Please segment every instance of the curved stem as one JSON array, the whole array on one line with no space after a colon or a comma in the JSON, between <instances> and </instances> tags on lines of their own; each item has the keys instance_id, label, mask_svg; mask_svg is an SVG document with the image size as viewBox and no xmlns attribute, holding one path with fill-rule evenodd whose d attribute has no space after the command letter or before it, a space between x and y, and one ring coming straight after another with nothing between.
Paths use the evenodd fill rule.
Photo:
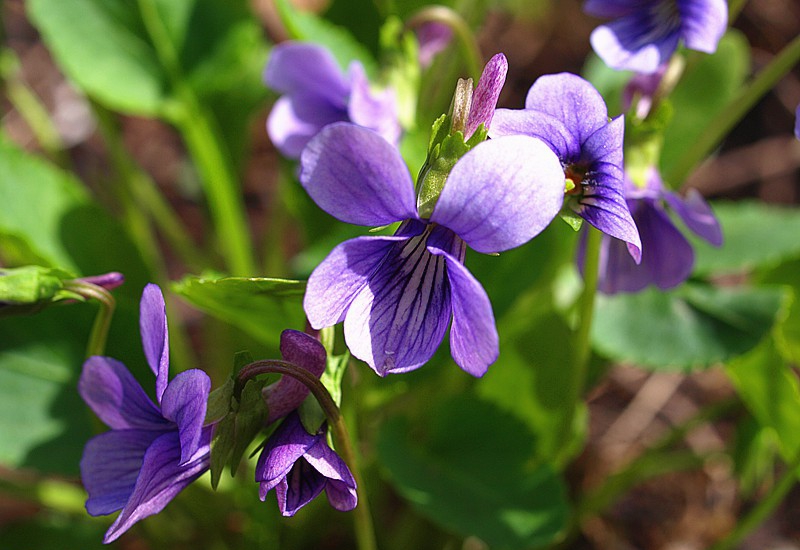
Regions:
<instances>
[{"instance_id":1,"label":"curved stem","mask_svg":"<svg viewBox=\"0 0 800 550\"><path fill-rule=\"evenodd\" d=\"M306 386L318 402L326 416L343 460L348 464L356 482L357 488L361 489L357 505L354 511L354 519L356 535L359 550L373 550L377 548L372 520L363 480L343 417L339 409L328 391L319 379L308 371L289 362L278 360L264 360L251 363L242 368L237 375L234 387L234 396L239 396L247 380L263 374L275 373L291 376Z\"/></svg>"},{"instance_id":2,"label":"curved stem","mask_svg":"<svg viewBox=\"0 0 800 550\"><path fill-rule=\"evenodd\" d=\"M80 295L86 298L93 299L99 302L100 307L92 327L87 347L86 356L104 355L108 332L115 307L115 300L111 294L105 288L88 282L77 280L65 282L64 287L65 289Z\"/></svg>"},{"instance_id":3,"label":"curved stem","mask_svg":"<svg viewBox=\"0 0 800 550\"><path fill-rule=\"evenodd\" d=\"M476 83L481 75L483 66L481 50L478 43L465 20L456 11L444 6L432 6L421 9L407 20L406 27L412 29L425 23L436 22L447 25L458 38L467 66L468 72Z\"/></svg>"}]
</instances>

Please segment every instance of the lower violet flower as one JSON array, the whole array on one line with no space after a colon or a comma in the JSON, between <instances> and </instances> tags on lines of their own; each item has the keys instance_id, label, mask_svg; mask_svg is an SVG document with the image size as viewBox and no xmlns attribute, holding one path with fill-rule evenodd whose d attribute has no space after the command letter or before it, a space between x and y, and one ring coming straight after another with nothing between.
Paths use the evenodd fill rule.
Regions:
<instances>
[{"instance_id":1,"label":"lower violet flower","mask_svg":"<svg viewBox=\"0 0 800 550\"><path fill-rule=\"evenodd\" d=\"M370 236L353 239L338 245L310 276L303 304L311 326L318 329L344 321L345 340L353 355L369 364L380 376L417 369L431 358L450 325L450 345L454 361L473 376L482 376L499 355L498 338L491 305L484 289L463 265L467 246L484 253L503 251L521 245L543 230L559 211L563 200L563 173L558 159L543 141L526 136L513 136L478 143L455 163L434 206L426 201L426 215L420 215L411 176L401 155L373 131L343 123L328 126L308 145L301 158L301 183L314 201L325 211L344 222L377 227L403 221L393 236ZM474 94L465 127L473 130L491 119L504 76L505 58L499 54L488 64Z\"/></svg>"},{"instance_id":2,"label":"lower violet flower","mask_svg":"<svg viewBox=\"0 0 800 550\"><path fill-rule=\"evenodd\" d=\"M204 473L209 467L211 427L203 427L211 381L206 373L198 369L186 370L168 382L169 350L165 304L159 287L151 283L144 288L140 308L140 328L146 360L156 377L156 406L125 366L111 357L91 356L84 364L78 387L80 395L97 415L111 430L94 437L86 445L80 465L82 481L88 493L86 508L90 516L104 515L122 510L105 535L105 544L115 540L139 520L159 512L184 488Z\"/></svg>"},{"instance_id":3,"label":"lower violet flower","mask_svg":"<svg viewBox=\"0 0 800 550\"><path fill-rule=\"evenodd\" d=\"M727 28L727 3L723 0L585 0L584 9L590 15L615 19L611 22L600 26L593 31L590 40L595 53L610 67L619 70L631 70L642 73L652 73L672 56L681 41L690 49L708 53L715 53L718 43Z\"/></svg>"},{"instance_id":4,"label":"lower violet flower","mask_svg":"<svg viewBox=\"0 0 800 550\"><path fill-rule=\"evenodd\" d=\"M620 116L609 122L606 105L601 95L589 82L574 74L563 73L543 76L534 82L527 95L524 110L497 109L489 136L526 135L544 140L560 159L568 187L567 204L573 211L602 232L626 242L630 254L637 263L641 256L641 240L624 197L623 155L624 118Z\"/></svg>"},{"instance_id":5,"label":"lower violet flower","mask_svg":"<svg viewBox=\"0 0 800 550\"><path fill-rule=\"evenodd\" d=\"M328 445L326 439L327 430L324 426L315 434L309 434L304 427L297 412L291 412L268 439L257 462L255 478L260 484L259 498L264 501L269 491L275 489L280 511L285 516L293 516L297 511L315 498L324 490L331 505L337 510L346 511L354 509L357 504L356 482L345 462Z\"/></svg>"},{"instance_id":6,"label":"lower violet flower","mask_svg":"<svg viewBox=\"0 0 800 550\"><path fill-rule=\"evenodd\" d=\"M688 229L714 246L722 245L722 234L720 226L709 206L695 189L690 189L685 198L665 189L656 169L650 168L646 188L638 188L626 178L627 199L629 207L639 229L643 244L641 263L637 266L631 259L620 241L604 237L601 247L598 289L607 294L622 292L637 292L652 284L663 290L675 287L683 282L690 276L694 262L694 253L691 245L671 220L664 207L664 202L680 217ZM583 270L583 251L581 246L578 259L579 267Z\"/></svg>"}]
</instances>

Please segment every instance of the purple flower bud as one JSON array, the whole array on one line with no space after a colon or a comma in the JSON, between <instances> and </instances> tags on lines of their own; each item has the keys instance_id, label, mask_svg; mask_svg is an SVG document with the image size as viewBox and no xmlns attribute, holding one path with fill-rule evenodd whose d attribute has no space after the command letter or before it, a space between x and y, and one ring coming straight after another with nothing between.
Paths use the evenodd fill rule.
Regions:
<instances>
[{"instance_id":1,"label":"purple flower bud","mask_svg":"<svg viewBox=\"0 0 800 550\"><path fill-rule=\"evenodd\" d=\"M306 369L317 377L321 376L326 366L326 350L318 340L304 333L293 330L285 330L281 335L280 349L282 357L285 361ZM306 385L290 376L283 376L279 381L261 390L269 411L267 424L274 422L298 408L308 395L309 391Z\"/></svg>"},{"instance_id":2,"label":"purple flower bud","mask_svg":"<svg viewBox=\"0 0 800 550\"><path fill-rule=\"evenodd\" d=\"M260 483L259 498L264 501L269 491L275 489L280 511L285 516L292 516L301 508L310 502L324 490L331 505L337 510L346 511L354 509L357 504L356 482L345 462L328 446L326 438L327 428L323 426L318 433L312 435L305 430L297 412L292 412L281 424L267 441L259 457L255 472L255 480Z\"/></svg>"}]
</instances>

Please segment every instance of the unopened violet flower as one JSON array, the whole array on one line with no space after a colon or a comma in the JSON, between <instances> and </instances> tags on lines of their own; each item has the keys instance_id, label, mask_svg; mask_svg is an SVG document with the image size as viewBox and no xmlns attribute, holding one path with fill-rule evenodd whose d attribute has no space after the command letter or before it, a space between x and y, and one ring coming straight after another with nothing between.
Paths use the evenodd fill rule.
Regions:
<instances>
[{"instance_id":1,"label":"unopened violet flower","mask_svg":"<svg viewBox=\"0 0 800 550\"><path fill-rule=\"evenodd\" d=\"M283 360L305 369L315 376L320 377L325 369L327 357L325 348L319 341L307 334L294 330L287 329L281 333L280 350ZM308 395L309 391L306 385L290 376L284 375L279 381L261 390L269 412L267 424L271 424L299 407Z\"/></svg>"},{"instance_id":2,"label":"unopened violet flower","mask_svg":"<svg viewBox=\"0 0 800 550\"><path fill-rule=\"evenodd\" d=\"M721 228L710 207L698 192L692 188L682 199L678 194L665 189L656 168L650 168L645 188L639 188L626 179L627 199L629 207L639 229L643 245L641 263L637 266L626 252L620 241L604 237L601 247L598 289L607 294L622 292L637 292L652 284L663 290L678 286L690 276L694 262L694 255L692 246L675 225L665 209L665 205L678 215L689 230L714 246L720 246L722 242ZM581 246L578 259L581 271L583 267L583 251Z\"/></svg>"},{"instance_id":3,"label":"unopened violet flower","mask_svg":"<svg viewBox=\"0 0 800 550\"><path fill-rule=\"evenodd\" d=\"M290 41L274 46L264 73L265 84L284 95L277 100L268 118L267 129L271 140L281 153L290 158L298 159L305 145L324 127L335 122L348 121L374 130L390 143L397 144L401 133L394 90L390 88L377 92L372 90L361 62L353 61L350 65L348 74L343 74L332 54L324 48L316 44Z\"/></svg>"},{"instance_id":4,"label":"unopened violet flower","mask_svg":"<svg viewBox=\"0 0 800 550\"><path fill-rule=\"evenodd\" d=\"M427 362L440 344L451 320L450 341L452 357L463 370L481 377L498 356L498 339L491 305L484 289L463 265L467 246L484 253L500 252L523 244L544 229L559 211L563 202L564 177L559 160L543 141L527 136L511 136L479 143L455 163L434 206L423 215L419 212L412 178L400 153L372 131L342 122L325 128L308 146L301 157L301 183L314 201L325 211L344 222L367 226L383 226L402 221L394 236L364 236L339 244L310 276L303 304L311 326L319 329L343 321L346 342L353 355L366 362L380 375L412 371ZM506 60L500 53L491 60L476 88L465 129L489 124L505 74Z\"/></svg>"},{"instance_id":5,"label":"unopened violet flower","mask_svg":"<svg viewBox=\"0 0 800 550\"><path fill-rule=\"evenodd\" d=\"M105 544L115 540L139 520L159 512L183 489L209 469L211 427L203 427L211 381L205 372L197 369L186 370L168 382L169 350L165 304L159 287L151 283L145 287L140 304L140 327L145 357L156 378L156 405L124 365L110 357L92 356L84 363L78 389L85 402L111 430L94 437L86 445L80 465L82 481L88 493L86 508L92 517L122 511L104 536Z\"/></svg>"},{"instance_id":6,"label":"unopened violet flower","mask_svg":"<svg viewBox=\"0 0 800 550\"><path fill-rule=\"evenodd\" d=\"M315 498L324 490L331 505L339 511L349 511L357 506L356 482L346 463L327 445L326 434L327 430L324 425L316 434L309 434L303 425L297 412L291 412L268 439L259 457L255 472L255 480L260 483L259 497L264 502L269 491L275 489L281 515L291 516Z\"/></svg>"},{"instance_id":7,"label":"unopened violet flower","mask_svg":"<svg viewBox=\"0 0 800 550\"><path fill-rule=\"evenodd\" d=\"M439 21L426 21L414 29L419 45L419 51L418 56L421 67L427 67L431 65L436 55L442 51L449 45L453 38L453 30L449 25Z\"/></svg>"},{"instance_id":8,"label":"unopened violet flower","mask_svg":"<svg viewBox=\"0 0 800 550\"><path fill-rule=\"evenodd\" d=\"M624 198L623 159L624 118L620 116L609 122L606 105L601 95L589 82L574 74L563 73L543 76L536 80L527 94L525 108L521 110L497 109L489 135L493 137L517 135L536 137L546 142L560 159L567 184L573 188L567 192L567 205L587 222L606 234L626 242L630 255L638 262L641 256L641 240Z\"/></svg>"},{"instance_id":9,"label":"unopened violet flower","mask_svg":"<svg viewBox=\"0 0 800 550\"><path fill-rule=\"evenodd\" d=\"M586 0L583 10L596 17L615 19L593 30L590 40L594 51L610 67L617 70L630 70L642 73L654 73L662 63L669 60L678 47L679 42L683 42L687 48L707 53L714 53L727 27L727 4L725 0Z\"/></svg>"}]
</instances>

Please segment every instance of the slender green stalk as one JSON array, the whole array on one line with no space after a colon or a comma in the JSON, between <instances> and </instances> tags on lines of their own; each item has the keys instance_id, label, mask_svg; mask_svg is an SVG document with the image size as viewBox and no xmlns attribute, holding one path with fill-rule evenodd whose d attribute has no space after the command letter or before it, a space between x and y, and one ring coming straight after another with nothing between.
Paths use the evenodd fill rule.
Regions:
<instances>
[{"instance_id":1,"label":"slender green stalk","mask_svg":"<svg viewBox=\"0 0 800 550\"><path fill-rule=\"evenodd\" d=\"M115 307L115 300L111 294L104 288L94 284L79 280L73 280L65 283L64 288L86 298L93 299L99 303L99 309L92 327L87 347L86 356L104 355L106 345L107 337Z\"/></svg>"},{"instance_id":2,"label":"slender green stalk","mask_svg":"<svg viewBox=\"0 0 800 550\"><path fill-rule=\"evenodd\" d=\"M719 144L728 133L763 96L789 71L800 61L800 35L791 42L754 78L709 122L704 131L695 143L665 174L665 180L669 182L674 186L679 186L691 172L699 162L706 158Z\"/></svg>"},{"instance_id":3,"label":"slender green stalk","mask_svg":"<svg viewBox=\"0 0 800 550\"><path fill-rule=\"evenodd\" d=\"M450 8L443 6L429 6L418 11L409 19L406 26L410 28L414 28L424 23L435 22L443 23L452 29L459 42L460 48L466 62L469 75L477 82L482 72L483 65L480 47L474 35L465 20L456 12Z\"/></svg>"},{"instance_id":4,"label":"slender green stalk","mask_svg":"<svg viewBox=\"0 0 800 550\"><path fill-rule=\"evenodd\" d=\"M797 478L800 473L800 453L798 453L781 477L768 494L760 500L726 537L712 546L710 550L730 550L737 547L740 542L751 532L766 520L780 504L797 482Z\"/></svg>"},{"instance_id":5,"label":"slender green stalk","mask_svg":"<svg viewBox=\"0 0 800 550\"><path fill-rule=\"evenodd\" d=\"M191 270L199 271L208 265L173 209L160 192L151 177L140 168L124 146L118 125L113 114L99 105L94 105L94 111L99 123L99 127L109 151L111 159L123 188L120 198L129 216L138 218L132 232L139 237L137 240L141 254L147 258L153 272L166 273L155 238L150 229L141 227L143 225L149 226L142 215L144 209L183 263Z\"/></svg>"},{"instance_id":6,"label":"slender green stalk","mask_svg":"<svg viewBox=\"0 0 800 550\"><path fill-rule=\"evenodd\" d=\"M139 9L146 28L160 61L169 75L175 97L180 105L172 112L173 121L182 133L191 156L200 173L212 218L220 238L219 248L231 273L238 276L254 275L255 265L244 203L241 196L239 184L224 144L220 141L211 116L201 105L195 93L188 84L180 66L178 54L153 0L138 0Z\"/></svg>"},{"instance_id":7,"label":"slender green stalk","mask_svg":"<svg viewBox=\"0 0 800 550\"><path fill-rule=\"evenodd\" d=\"M337 447L343 459L349 466L359 489L358 504L354 511L354 522L357 541L359 550L376 550L377 546L374 529L366 493L355 452L349 437L344 418L329 392L318 378L308 371L289 362L277 360L262 360L247 365L240 370L237 376L234 388L234 395L239 396L247 380L263 374L275 373L291 376L305 385L315 397L326 416L330 427L333 432Z\"/></svg>"},{"instance_id":8,"label":"slender green stalk","mask_svg":"<svg viewBox=\"0 0 800 550\"><path fill-rule=\"evenodd\" d=\"M64 147L60 136L51 119L47 110L36 95L19 75L19 59L11 48L5 48L0 55L0 78L4 82L8 99L30 128L39 144L48 156L62 166L68 165L68 158L64 153Z\"/></svg>"}]
</instances>

